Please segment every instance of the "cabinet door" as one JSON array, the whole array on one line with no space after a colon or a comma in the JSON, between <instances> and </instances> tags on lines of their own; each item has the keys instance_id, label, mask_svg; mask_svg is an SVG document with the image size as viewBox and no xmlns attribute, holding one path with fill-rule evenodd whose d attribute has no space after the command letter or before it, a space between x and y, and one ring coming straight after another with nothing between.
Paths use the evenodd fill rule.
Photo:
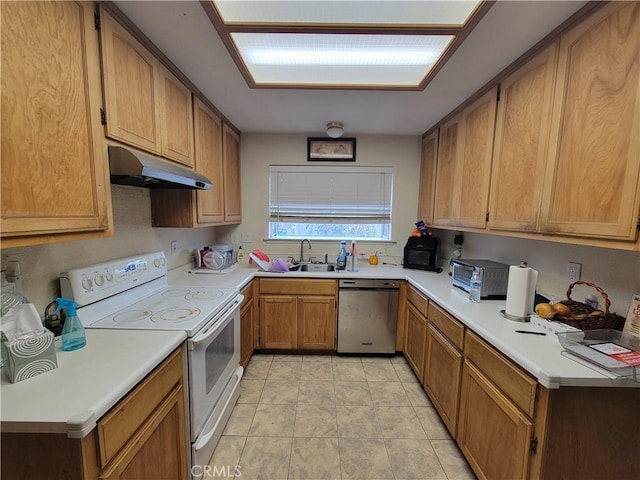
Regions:
<instances>
[{"instance_id":1,"label":"cabinet door","mask_svg":"<svg viewBox=\"0 0 640 480\"><path fill-rule=\"evenodd\" d=\"M637 233L637 224L640 201L639 187L640 157L640 8L639 2L612 2L562 37L560 43L557 77L548 161L549 165L543 197L541 231L546 232L614 239L635 240Z\"/></svg>"},{"instance_id":2,"label":"cabinet door","mask_svg":"<svg viewBox=\"0 0 640 480\"><path fill-rule=\"evenodd\" d=\"M457 442L478 477L484 479L522 479L527 478L533 424L485 375L470 362L465 361L463 367Z\"/></svg>"},{"instance_id":3,"label":"cabinet door","mask_svg":"<svg viewBox=\"0 0 640 480\"><path fill-rule=\"evenodd\" d=\"M335 345L337 321L336 304L335 296L302 296L298 298L297 327L297 348L307 349L335 350Z\"/></svg>"},{"instance_id":4,"label":"cabinet door","mask_svg":"<svg viewBox=\"0 0 640 480\"><path fill-rule=\"evenodd\" d=\"M457 203L456 214L456 226L485 228L487 211L492 159L497 96L497 87L488 92L472 104L464 109L462 116L462 155L456 171L455 179L457 186L454 190L455 199Z\"/></svg>"},{"instance_id":5,"label":"cabinet door","mask_svg":"<svg viewBox=\"0 0 640 480\"><path fill-rule=\"evenodd\" d=\"M43 234L78 232L103 232L111 228L111 208L109 175L104 138L100 124L101 97L98 41L93 18L93 4L76 2L0 2L1 32L1 199L3 247L53 241Z\"/></svg>"},{"instance_id":6,"label":"cabinet door","mask_svg":"<svg viewBox=\"0 0 640 480\"><path fill-rule=\"evenodd\" d=\"M297 323L296 319L297 311L297 296L271 296L260 296L260 343L262 348L285 349L295 349L297 341Z\"/></svg>"},{"instance_id":7,"label":"cabinet door","mask_svg":"<svg viewBox=\"0 0 640 480\"><path fill-rule=\"evenodd\" d=\"M128 479L135 480L143 478L160 478L187 479L187 450L185 426L185 396L182 383L175 388L149 418L108 467L101 474L99 478L124 480Z\"/></svg>"},{"instance_id":8,"label":"cabinet door","mask_svg":"<svg viewBox=\"0 0 640 480\"><path fill-rule=\"evenodd\" d=\"M489 227L494 229L536 232L544 180L557 55L557 43L556 42L501 82L496 123L489 211Z\"/></svg>"},{"instance_id":9,"label":"cabinet door","mask_svg":"<svg viewBox=\"0 0 640 480\"><path fill-rule=\"evenodd\" d=\"M434 206L433 217L433 224L445 226L455 224L455 194L454 190L456 179L456 167L461 155L461 115L458 115L440 127L439 133L438 154L436 172Z\"/></svg>"},{"instance_id":10,"label":"cabinet door","mask_svg":"<svg viewBox=\"0 0 640 480\"><path fill-rule=\"evenodd\" d=\"M442 334L429 323L427 329L424 381L424 386L440 415L453 437L456 438L456 427L462 365L462 355L455 347L448 342Z\"/></svg>"},{"instance_id":11,"label":"cabinet door","mask_svg":"<svg viewBox=\"0 0 640 480\"><path fill-rule=\"evenodd\" d=\"M210 190L196 192L197 202L197 220L199 224L220 224L224 222L224 192L222 150L222 123L219 117L212 112L203 102L195 97L194 104L195 144L195 170L204 175L211 181L213 186Z\"/></svg>"},{"instance_id":12,"label":"cabinet door","mask_svg":"<svg viewBox=\"0 0 640 480\"><path fill-rule=\"evenodd\" d=\"M423 378L424 359L426 342L426 327L427 323L425 317L418 312L413 305L407 303L406 319L405 355L418 379L422 382Z\"/></svg>"},{"instance_id":13,"label":"cabinet door","mask_svg":"<svg viewBox=\"0 0 640 480\"><path fill-rule=\"evenodd\" d=\"M223 124L223 151L224 191L225 223L230 224L237 224L241 222L241 208L240 157L239 146L240 148L240 138L228 125Z\"/></svg>"},{"instance_id":14,"label":"cabinet door","mask_svg":"<svg viewBox=\"0 0 640 480\"><path fill-rule=\"evenodd\" d=\"M190 167L194 167L194 125L192 97L191 91L177 78L165 68L160 67L161 80L160 85L161 89L160 104L162 155Z\"/></svg>"},{"instance_id":15,"label":"cabinet door","mask_svg":"<svg viewBox=\"0 0 640 480\"><path fill-rule=\"evenodd\" d=\"M423 139L419 190L418 219L422 219L425 223L429 225L433 223L433 214L435 191L435 180L438 150L438 129Z\"/></svg>"},{"instance_id":16,"label":"cabinet door","mask_svg":"<svg viewBox=\"0 0 640 480\"><path fill-rule=\"evenodd\" d=\"M246 367L253 352L254 339L253 335L254 333L254 324L253 319L255 308L253 298L243 305L240 316L240 365Z\"/></svg>"},{"instance_id":17,"label":"cabinet door","mask_svg":"<svg viewBox=\"0 0 640 480\"><path fill-rule=\"evenodd\" d=\"M159 106L159 64L158 60L102 8L101 13L101 38L103 83L107 123L105 128L107 136L155 153L161 154L161 134Z\"/></svg>"}]
</instances>

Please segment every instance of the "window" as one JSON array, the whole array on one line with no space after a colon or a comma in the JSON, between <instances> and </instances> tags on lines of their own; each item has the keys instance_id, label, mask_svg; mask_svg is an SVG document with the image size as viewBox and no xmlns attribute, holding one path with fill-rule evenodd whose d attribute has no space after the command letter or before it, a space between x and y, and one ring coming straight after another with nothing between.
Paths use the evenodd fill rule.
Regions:
<instances>
[{"instance_id":1,"label":"window","mask_svg":"<svg viewBox=\"0 0 640 480\"><path fill-rule=\"evenodd\" d=\"M384 167L270 166L269 223L269 239L317 239L338 240L347 239L387 241L391 239L391 225L393 168Z\"/></svg>"}]
</instances>

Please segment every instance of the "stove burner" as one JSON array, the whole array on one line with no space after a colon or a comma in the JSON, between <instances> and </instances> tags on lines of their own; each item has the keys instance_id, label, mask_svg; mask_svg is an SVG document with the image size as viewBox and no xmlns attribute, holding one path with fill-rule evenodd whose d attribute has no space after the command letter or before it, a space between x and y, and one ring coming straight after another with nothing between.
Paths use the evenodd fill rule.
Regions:
<instances>
[{"instance_id":1,"label":"stove burner","mask_svg":"<svg viewBox=\"0 0 640 480\"><path fill-rule=\"evenodd\" d=\"M162 296L171 298L176 297L182 297L187 300L212 300L224 296L224 291L202 288L193 290L188 288L171 288L162 293Z\"/></svg>"},{"instance_id":2,"label":"stove burner","mask_svg":"<svg viewBox=\"0 0 640 480\"><path fill-rule=\"evenodd\" d=\"M132 311L126 311L118 314L113 317L113 322L117 324L126 323L130 323L142 320L148 318L152 315L152 311L146 310L141 311L139 310L134 310Z\"/></svg>"},{"instance_id":3,"label":"stove burner","mask_svg":"<svg viewBox=\"0 0 640 480\"><path fill-rule=\"evenodd\" d=\"M190 289L186 288L172 288L165 291L161 294L162 296L171 297L185 297L190 293Z\"/></svg>"},{"instance_id":4,"label":"stove burner","mask_svg":"<svg viewBox=\"0 0 640 480\"><path fill-rule=\"evenodd\" d=\"M158 323L166 322L169 323L178 323L187 321L200 315L201 311L199 308L189 308L173 307L157 312L151 316L151 321Z\"/></svg>"}]
</instances>

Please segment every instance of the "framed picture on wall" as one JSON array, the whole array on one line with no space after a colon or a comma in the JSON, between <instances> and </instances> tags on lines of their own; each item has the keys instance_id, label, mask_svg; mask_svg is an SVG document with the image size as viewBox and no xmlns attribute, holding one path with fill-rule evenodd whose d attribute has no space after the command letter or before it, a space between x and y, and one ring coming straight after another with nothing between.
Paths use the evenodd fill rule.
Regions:
<instances>
[{"instance_id":1,"label":"framed picture on wall","mask_svg":"<svg viewBox=\"0 0 640 480\"><path fill-rule=\"evenodd\" d=\"M355 162L356 156L356 138L314 138L308 137L308 161L346 161Z\"/></svg>"}]
</instances>

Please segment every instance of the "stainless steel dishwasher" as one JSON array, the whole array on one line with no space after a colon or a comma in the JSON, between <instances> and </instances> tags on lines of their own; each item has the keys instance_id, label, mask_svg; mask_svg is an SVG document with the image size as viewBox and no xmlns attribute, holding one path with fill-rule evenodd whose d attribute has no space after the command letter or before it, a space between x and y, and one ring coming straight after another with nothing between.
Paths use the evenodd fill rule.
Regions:
<instances>
[{"instance_id":1,"label":"stainless steel dishwasher","mask_svg":"<svg viewBox=\"0 0 640 480\"><path fill-rule=\"evenodd\" d=\"M361 279L345 279L339 281L338 314L338 353L395 353L399 281L395 280Z\"/></svg>"}]
</instances>

